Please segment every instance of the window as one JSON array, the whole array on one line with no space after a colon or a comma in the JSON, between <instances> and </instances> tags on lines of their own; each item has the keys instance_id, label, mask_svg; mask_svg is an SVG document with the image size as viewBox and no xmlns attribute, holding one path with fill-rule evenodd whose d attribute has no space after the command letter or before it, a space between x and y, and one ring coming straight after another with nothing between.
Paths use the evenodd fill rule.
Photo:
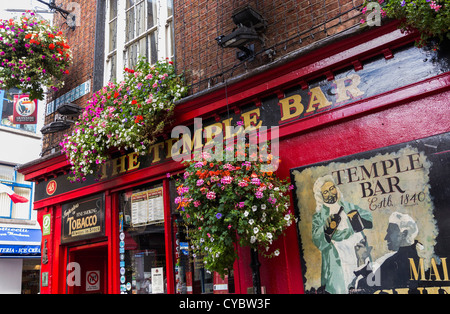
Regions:
<instances>
[{"instance_id":1,"label":"window","mask_svg":"<svg viewBox=\"0 0 450 314\"><path fill-rule=\"evenodd\" d=\"M33 189L33 184L25 181L23 175L15 171L13 167L5 165L0 165L0 183L4 184L13 189L15 193L28 199L30 201L26 203L13 203L9 197L6 193L0 193L0 218L21 219L31 219L31 209L32 203L31 201Z\"/></svg>"},{"instance_id":2,"label":"window","mask_svg":"<svg viewBox=\"0 0 450 314\"><path fill-rule=\"evenodd\" d=\"M173 0L129 0L123 1L113 0L109 0L107 5L106 30L106 62L105 81L122 80L122 71L124 67L133 68L137 61L139 56L146 57L149 62L156 63L158 59L168 58L173 59Z\"/></svg>"},{"instance_id":3,"label":"window","mask_svg":"<svg viewBox=\"0 0 450 314\"><path fill-rule=\"evenodd\" d=\"M162 185L160 184L133 189L120 194L119 224L120 270L120 289L121 293L136 294L160 294L167 293L167 274L165 248L164 203L164 193Z\"/></svg>"},{"instance_id":4,"label":"window","mask_svg":"<svg viewBox=\"0 0 450 314\"><path fill-rule=\"evenodd\" d=\"M117 15L117 0L110 0L109 13L109 19L108 26L109 30L108 53L108 57L110 61L109 64L109 72L110 80L116 80L117 54L117 20L118 22Z\"/></svg>"}]
</instances>

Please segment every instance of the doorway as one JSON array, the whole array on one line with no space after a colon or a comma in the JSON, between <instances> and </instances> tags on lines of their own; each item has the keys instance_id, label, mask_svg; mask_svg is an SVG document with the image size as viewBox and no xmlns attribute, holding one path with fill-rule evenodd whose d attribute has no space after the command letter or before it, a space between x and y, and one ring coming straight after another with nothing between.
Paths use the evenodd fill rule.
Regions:
<instances>
[{"instance_id":1,"label":"doorway","mask_svg":"<svg viewBox=\"0 0 450 314\"><path fill-rule=\"evenodd\" d=\"M108 285L107 278L107 256L108 248L107 243L100 243L95 244L69 248L69 264L67 276L67 290L68 294L106 294Z\"/></svg>"}]
</instances>

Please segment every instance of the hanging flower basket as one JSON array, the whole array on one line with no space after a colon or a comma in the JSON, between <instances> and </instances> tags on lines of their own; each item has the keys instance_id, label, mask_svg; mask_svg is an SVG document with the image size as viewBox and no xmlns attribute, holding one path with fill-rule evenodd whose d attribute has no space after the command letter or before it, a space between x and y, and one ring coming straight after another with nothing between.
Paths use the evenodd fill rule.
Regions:
<instances>
[{"instance_id":1,"label":"hanging flower basket","mask_svg":"<svg viewBox=\"0 0 450 314\"><path fill-rule=\"evenodd\" d=\"M363 14L372 14L377 7L369 4L374 3L380 4L381 8L380 13L382 17L387 17L396 19L402 21L400 26L404 31L418 30L420 34L420 39L416 41L416 45L423 46L430 38L437 38L441 41L445 39L450 39L450 3L446 0L365 0L363 7ZM365 18L360 21L366 23Z\"/></svg>"},{"instance_id":2,"label":"hanging flower basket","mask_svg":"<svg viewBox=\"0 0 450 314\"><path fill-rule=\"evenodd\" d=\"M269 249L274 241L293 222L293 214L288 211L290 204L289 190L293 188L287 181L281 180L271 172L263 172L264 166L271 162L274 157L269 154L266 162L260 159L249 162L248 145L245 150L237 149L233 157L229 160L230 151L223 150L223 161L214 160L209 153L202 153L198 161L186 162L187 167L183 178L176 182L178 195L175 202L185 222L189 227L188 231L191 245L190 249L194 255L203 258L205 268L223 275L232 267L237 257L236 246L249 247L256 249L265 257L279 256L279 249Z\"/></svg>"},{"instance_id":3,"label":"hanging flower basket","mask_svg":"<svg viewBox=\"0 0 450 314\"><path fill-rule=\"evenodd\" d=\"M72 53L68 44L62 33L51 26L47 20L40 20L34 13L29 11L16 18L7 20L0 20L0 58L1 62L0 73L0 89L8 90L15 87L20 89L24 93L28 93L32 99L38 99L42 100L44 96L43 86L55 91L63 86L63 76L68 74L68 68L72 62Z\"/></svg>"},{"instance_id":4,"label":"hanging flower basket","mask_svg":"<svg viewBox=\"0 0 450 314\"><path fill-rule=\"evenodd\" d=\"M93 95L82 112L74 130L70 136L66 134L64 139L60 144L70 163L73 176L68 178L72 181L84 181L87 175L94 175L98 173L99 166L109 159L111 150L125 150L145 154L147 149L163 131L173 113L174 103L185 95L186 91L181 76L177 76L172 62L167 60L161 61L152 66L143 59L140 59L134 70L126 68L124 81L117 83L110 82L104 87Z\"/></svg>"}]
</instances>

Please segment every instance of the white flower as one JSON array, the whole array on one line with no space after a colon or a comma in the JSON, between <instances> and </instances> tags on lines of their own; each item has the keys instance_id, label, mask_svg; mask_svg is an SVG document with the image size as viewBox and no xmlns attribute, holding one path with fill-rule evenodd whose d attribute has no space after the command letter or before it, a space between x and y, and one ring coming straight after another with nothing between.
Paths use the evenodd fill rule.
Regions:
<instances>
[{"instance_id":1,"label":"white flower","mask_svg":"<svg viewBox=\"0 0 450 314\"><path fill-rule=\"evenodd\" d=\"M274 255L277 256L279 256L280 252L278 249L274 251Z\"/></svg>"},{"instance_id":2,"label":"white flower","mask_svg":"<svg viewBox=\"0 0 450 314\"><path fill-rule=\"evenodd\" d=\"M272 235L269 231L266 235L268 239L272 239Z\"/></svg>"},{"instance_id":3,"label":"white flower","mask_svg":"<svg viewBox=\"0 0 450 314\"><path fill-rule=\"evenodd\" d=\"M256 237L255 236L251 236L250 243L252 243L252 244L256 242Z\"/></svg>"},{"instance_id":4,"label":"white flower","mask_svg":"<svg viewBox=\"0 0 450 314\"><path fill-rule=\"evenodd\" d=\"M253 230L256 235L259 231L259 228L258 227L254 227Z\"/></svg>"},{"instance_id":5,"label":"white flower","mask_svg":"<svg viewBox=\"0 0 450 314\"><path fill-rule=\"evenodd\" d=\"M262 204L261 207L261 209L265 210L266 208L266 204Z\"/></svg>"},{"instance_id":6,"label":"white flower","mask_svg":"<svg viewBox=\"0 0 450 314\"><path fill-rule=\"evenodd\" d=\"M254 222L254 220L252 219L251 220L250 218L249 223L251 226Z\"/></svg>"},{"instance_id":7,"label":"white flower","mask_svg":"<svg viewBox=\"0 0 450 314\"><path fill-rule=\"evenodd\" d=\"M253 204L252 209L254 212L257 210L257 206L255 205L254 206Z\"/></svg>"},{"instance_id":8,"label":"white flower","mask_svg":"<svg viewBox=\"0 0 450 314\"><path fill-rule=\"evenodd\" d=\"M249 212L247 211L244 212L244 217L247 217L249 214Z\"/></svg>"}]
</instances>

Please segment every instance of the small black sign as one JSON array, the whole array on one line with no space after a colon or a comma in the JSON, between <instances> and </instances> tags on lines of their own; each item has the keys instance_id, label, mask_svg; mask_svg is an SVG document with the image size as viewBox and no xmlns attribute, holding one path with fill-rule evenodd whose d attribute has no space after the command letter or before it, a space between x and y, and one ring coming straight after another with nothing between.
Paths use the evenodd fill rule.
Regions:
<instances>
[{"instance_id":1,"label":"small black sign","mask_svg":"<svg viewBox=\"0 0 450 314\"><path fill-rule=\"evenodd\" d=\"M104 215L105 211L104 204L104 194L82 199L62 205L62 224L61 243L65 243L95 238L102 236L104 236Z\"/></svg>"}]
</instances>

